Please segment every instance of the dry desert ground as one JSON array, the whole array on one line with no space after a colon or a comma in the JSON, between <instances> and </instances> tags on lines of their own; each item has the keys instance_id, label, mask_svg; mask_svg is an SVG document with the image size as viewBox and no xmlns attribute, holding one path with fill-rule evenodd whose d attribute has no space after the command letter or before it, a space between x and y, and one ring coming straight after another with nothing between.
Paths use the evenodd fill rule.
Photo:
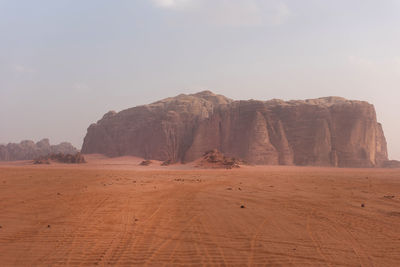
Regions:
<instances>
[{"instance_id":1,"label":"dry desert ground","mask_svg":"<svg viewBox=\"0 0 400 267\"><path fill-rule=\"evenodd\" d=\"M29 162L1 163L0 171L0 266L56 266L60 265L79 266L189 266L400 266L400 169L347 169L304 167L258 166L229 170L197 169L189 165L157 166L138 166L138 159L123 158L110 160L96 156L87 156L88 163L80 165L53 164L49 165L33 165Z\"/></svg>"}]
</instances>

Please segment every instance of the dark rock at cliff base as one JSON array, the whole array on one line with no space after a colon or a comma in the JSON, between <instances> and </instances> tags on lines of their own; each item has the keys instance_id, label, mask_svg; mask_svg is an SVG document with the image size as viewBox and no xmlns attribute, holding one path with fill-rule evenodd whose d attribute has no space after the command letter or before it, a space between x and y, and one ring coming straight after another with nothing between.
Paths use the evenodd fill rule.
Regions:
<instances>
[{"instance_id":1,"label":"dark rock at cliff base","mask_svg":"<svg viewBox=\"0 0 400 267\"><path fill-rule=\"evenodd\" d=\"M33 164L50 164L50 160L49 159L44 157L42 157L34 159Z\"/></svg>"},{"instance_id":2,"label":"dark rock at cliff base","mask_svg":"<svg viewBox=\"0 0 400 267\"><path fill-rule=\"evenodd\" d=\"M187 95L183 94L147 105L140 106L117 112L107 112L100 121L89 126L82 149L82 153L99 153L111 156L131 155L154 160L178 162L187 162L197 160L203 156L204 151L218 149L227 157L242 159L253 164L334 166L345 167L376 167L388 160L386 142L382 127L377 121L374 106L364 101L347 100L339 97L328 97L308 100L288 101L277 100L263 101L252 100L244 101L235 101L208 91Z\"/></svg>"},{"instance_id":3,"label":"dark rock at cliff base","mask_svg":"<svg viewBox=\"0 0 400 267\"><path fill-rule=\"evenodd\" d=\"M145 160L143 161L138 165L143 166L148 166L153 163L149 160Z\"/></svg>"},{"instance_id":4,"label":"dark rock at cliff base","mask_svg":"<svg viewBox=\"0 0 400 267\"><path fill-rule=\"evenodd\" d=\"M214 149L205 152L202 158L198 163L197 167L210 168L225 168L227 169L240 168L241 161L237 159L224 156L225 155L216 149Z\"/></svg>"},{"instance_id":5,"label":"dark rock at cliff base","mask_svg":"<svg viewBox=\"0 0 400 267\"><path fill-rule=\"evenodd\" d=\"M63 153L64 154L75 154L79 151L69 143L65 142L61 143L57 145L50 145L49 139L43 139L36 143L30 140L25 140L19 143L10 143L6 145L0 145L0 161L26 160L32 160L44 156L51 154Z\"/></svg>"},{"instance_id":6,"label":"dark rock at cliff base","mask_svg":"<svg viewBox=\"0 0 400 267\"><path fill-rule=\"evenodd\" d=\"M172 160L167 160L163 162L162 161L161 166L168 166L172 164L173 164Z\"/></svg>"}]
</instances>

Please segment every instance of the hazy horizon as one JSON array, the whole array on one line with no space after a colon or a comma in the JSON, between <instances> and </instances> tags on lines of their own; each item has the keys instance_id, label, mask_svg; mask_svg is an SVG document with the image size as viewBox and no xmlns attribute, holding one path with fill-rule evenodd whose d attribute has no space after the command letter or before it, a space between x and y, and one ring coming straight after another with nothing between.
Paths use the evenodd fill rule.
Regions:
<instances>
[{"instance_id":1,"label":"hazy horizon","mask_svg":"<svg viewBox=\"0 0 400 267\"><path fill-rule=\"evenodd\" d=\"M382 124L388 144L389 158L400 159L400 133L398 101L400 97L400 58L398 29L400 25L400 1L390 0L383 2L368 0L323 2L316 0L296 1L272 0L202 0L86 1L22 1L0 0L0 27L2 34L0 45L0 143L19 142L25 139L37 141L48 137L53 145L66 140L80 148L88 126L98 120L109 110L120 110L153 102L164 98L206 90L237 100L255 99L260 100L278 99L289 100L335 96L367 101L375 106L378 119Z\"/></svg>"}]
</instances>

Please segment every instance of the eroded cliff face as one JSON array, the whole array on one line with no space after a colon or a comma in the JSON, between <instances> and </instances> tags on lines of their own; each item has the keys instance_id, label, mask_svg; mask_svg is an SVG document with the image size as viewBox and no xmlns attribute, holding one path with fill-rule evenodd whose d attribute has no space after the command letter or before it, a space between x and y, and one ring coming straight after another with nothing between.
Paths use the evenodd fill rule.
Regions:
<instances>
[{"instance_id":1,"label":"eroded cliff face","mask_svg":"<svg viewBox=\"0 0 400 267\"><path fill-rule=\"evenodd\" d=\"M168 98L148 105L140 106L125 110L118 113L113 112L109 112L100 120L96 124L92 124L89 128L82 147L82 153L101 153L110 156L133 155L143 157L147 159L166 160L171 160L174 162L182 160L188 148L192 145L194 132L200 122L207 119L213 114L213 110L218 107L229 104L233 100L208 92L203 92L193 95L182 95L172 98Z\"/></svg>"},{"instance_id":2,"label":"eroded cliff face","mask_svg":"<svg viewBox=\"0 0 400 267\"><path fill-rule=\"evenodd\" d=\"M285 102L281 100L261 101L235 101L207 91L191 95L181 95L159 101L149 105L136 107L116 113L110 111L99 121L89 127L82 149L82 153L102 153L110 156L133 155L150 159L180 161L187 162L200 158L204 152L213 149L218 149L228 156L239 158L254 164L335 166L344 167L369 167L380 166L387 158L386 142L381 125L377 121L373 105L362 101L352 101L337 97L330 97L310 100Z\"/></svg>"}]
</instances>

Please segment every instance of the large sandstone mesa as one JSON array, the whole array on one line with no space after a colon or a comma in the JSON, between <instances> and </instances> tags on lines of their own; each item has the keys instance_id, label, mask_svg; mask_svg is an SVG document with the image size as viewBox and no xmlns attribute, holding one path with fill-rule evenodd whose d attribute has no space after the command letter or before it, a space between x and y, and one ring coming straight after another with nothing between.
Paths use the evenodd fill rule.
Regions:
<instances>
[{"instance_id":1,"label":"large sandstone mesa","mask_svg":"<svg viewBox=\"0 0 400 267\"><path fill-rule=\"evenodd\" d=\"M49 139L46 138L36 143L30 140L25 140L19 143L10 143L6 145L0 145L0 161L26 160L32 160L36 158L50 154L55 154L59 153L68 154L75 154L79 151L68 142L64 142L57 145L50 145Z\"/></svg>"},{"instance_id":2,"label":"large sandstone mesa","mask_svg":"<svg viewBox=\"0 0 400 267\"><path fill-rule=\"evenodd\" d=\"M132 155L150 159L188 162L198 159L208 150L217 149L229 157L239 158L254 164L335 166L342 167L371 167L380 166L388 160L386 140L381 126L377 121L374 106L364 101L347 100L339 97L330 97L300 101L284 101L280 100L260 101L251 100L245 101L235 101L208 91L195 94L179 96L162 100L149 105L139 106L119 112L109 112L100 120L89 127L82 148L82 153L100 153L110 156Z\"/></svg>"}]
</instances>

